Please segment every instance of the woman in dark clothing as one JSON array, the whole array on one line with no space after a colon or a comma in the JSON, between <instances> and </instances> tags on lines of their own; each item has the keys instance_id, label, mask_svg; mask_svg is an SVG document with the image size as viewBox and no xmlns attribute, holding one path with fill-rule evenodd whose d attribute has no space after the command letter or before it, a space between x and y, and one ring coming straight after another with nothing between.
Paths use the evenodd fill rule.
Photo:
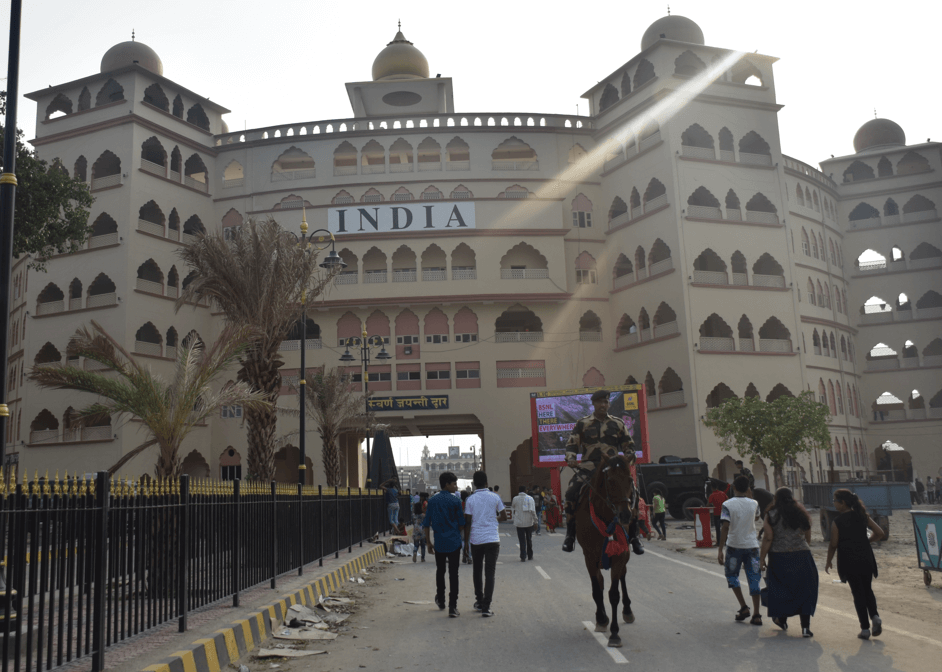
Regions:
<instances>
[{"instance_id":1,"label":"woman in dark clothing","mask_svg":"<svg viewBox=\"0 0 942 672\"><path fill-rule=\"evenodd\" d=\"M825 572L829 573L835 552L837 552L837 570L841 581L849 584L853 596L855 608L861 625L860 639L867 639L882 634L882 621L877 611L876 599L872 590L872 579L878 576L877 564L870 544L884 538L884 532L869 516L864 505L856 495L847 489L840 489L834 492L834 504L839 514L832 524ZM868 527L872 533L869 541L867 535Z\"/></svg>"},{"instance_id":2,"label":"woman in dark clothing","mask_svg":"<svg viewBox=\"0 0 942 672\"><path fill-rule=\"evenodd\" d=\"M799 615L803 637L811 637L810 620L815 611L818 594L818 572L808 544L811 538L811 520L806 510L795 500L792 491L784 486L778 490L765 518L760 556L760 567L767 570L766 579L768 590L768 614L774 623L783 630L787 630L787 617Z\"/></svg>"}]
</instances>

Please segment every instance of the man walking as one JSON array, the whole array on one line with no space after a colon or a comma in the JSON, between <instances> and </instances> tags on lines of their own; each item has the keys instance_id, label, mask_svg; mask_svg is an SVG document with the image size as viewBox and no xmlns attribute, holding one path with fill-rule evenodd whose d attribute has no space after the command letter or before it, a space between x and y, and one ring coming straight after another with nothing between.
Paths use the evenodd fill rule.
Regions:
<instances>
[{"instance_id":1,"label":"man walking","mask_svg":"<svg viewBox=\"0 0 942 672\"><path fill-rule=\"evenodd\" d=\"M718 563L725 566L725 574L728 584L739 602L740 608L735 617L735 621L742 621L750 617L750 610L744 598L739 579L740 569L745 568L750 594L752 598L754 614L749 622L753 625L762 625L760 610L760 566L759 543L755 526L755 521L758 515L758 503L747 496L750 488L748 479L744 476L737 476L733 481L734 496L722 504L722 529L718 553Z\"/></svg>"},{"instance_id":2,"label":"man walking","mask_svg":"<svg viewBox=\"0 0 942 672\"><path fill-rule=\"evenodd\" d=\"M457 605L459 587L458 576L462 544L460 528L466 526L460 499L455 496L458 487L456 474L449 472L444 472L439 476L441 491L428 500L423 526L429 553L435 556L436 564L436 589L435 602L441 611L445 609L445 572L447 564L449 576L449 617L454 618L459 616ZM430 528L435 532L434 539L429 533Z\"/></svg>"},{"instance_id":3,"label":"man walking","mask_svg":"<svg viewBox=\"0 0 942 672\"><path fill-rule=\"evenodd\" d=\"M465 502L465 543L470 546L473 565L473 578L476 600L474 609L481 612L483 617L493 617L494 613L491 608L495 579L495 570L500 548L498 523L507 520L507 511L498 494L488 490L486 472L476 471L473 476L475 491Z\"/></svg>"},{"instance_id":4,"label":"man walking","mask_svg":"<svg viewBox=\"0 0 942 672\"><path fill-rule=\"evenodd\" d=\"M726 494L716 486L712 485L710 487L712 491L708 499L708 504L713 507L711 514L713 525L715 530L716 542L719 547L722 525L722 505L728 498Z\"/></svg>"},{"instance_id":5,"label":"man walking","mask_svg":"<svg viewBox=\"0 0 942 672\"><path fill-rule=\"evenodd\" d=\"M520 549L520 556L521 562L533 559L532 537L533 530L537 522L536 506L533 497L527 494L524 486L519 486L519 493L512 501L511 509L513 517L513 522L516 528Z\"/></svg>"},{"instance_id":6,"label":"man walking","mask_svg":"<svg viewBox=\"0 0 942 672\"><path fill-rule=\"evenodd\" d=\"M737 475L746 477L749 483L749 487L750 491L753 491L755 487L755 478L753 474L750 469L746 468L742 460L736 460L735 464L740 470Z\"/></svg>"}]
</instances>

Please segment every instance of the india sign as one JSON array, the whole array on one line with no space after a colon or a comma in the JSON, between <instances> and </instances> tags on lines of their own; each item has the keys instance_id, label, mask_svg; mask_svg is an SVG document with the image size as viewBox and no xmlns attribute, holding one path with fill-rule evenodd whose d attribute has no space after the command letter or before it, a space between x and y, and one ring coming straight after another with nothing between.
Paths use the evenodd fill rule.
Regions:
<instances>
[{"instance_id":1,"label":"india sign","mask_svg":"<svg viewBox=\"0 0 942 672\"><path fill-rule=\"evenodd\" d=\"M473 202L444 202L440 203L404 203L352 204L348 206L328 209L328 230L337 235L382 232L415 231L456 231L475 228L475 211Z\"/></svg>"}]
</instances>

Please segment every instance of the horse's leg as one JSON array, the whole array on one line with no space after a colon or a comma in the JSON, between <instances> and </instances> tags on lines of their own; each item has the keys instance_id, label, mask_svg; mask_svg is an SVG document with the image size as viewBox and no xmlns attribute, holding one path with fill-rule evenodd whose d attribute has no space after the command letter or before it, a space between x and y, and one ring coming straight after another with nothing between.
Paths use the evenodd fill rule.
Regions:
<instances>
[{"instance_id":1,"label":"horse's leg","mask_svg":"<svg viewBox=\"0 0 942 672\"><path fill-rule=\"evenodd\" d=\"M592 594L597 607L596 614L596 623L595 632L606 632L609 624L609 619L606 612L603 593L604 589L604 580L600 571L596 570L590 574L592 582Z\"/></svg>"},{"instance_id":2,"label":"horse's leg","mask_svg":"<svg viewBox=\"0 0 942 672\"><path fill-rule=\"evenodd\" d=\"M624 563L618 561L617 565L613 565L611 572L611 583L608 595L611 608L613 614L610 629L610 636L608 642L608 646L617 648L622 646L622 642L619 636L619 627L617 615L620 597L619 590L619 581L618 572L624 573Z\"/></svg>"},{"instance_id":3,"label":"horse's leg","mask_svg":"<svg viewBox=\"0 0 942 672\"><path fill-rule=\"evenodd\" d=\"M623 619L626 624L634 623L635 617L631 609L631 601L628 594L626 584L626 570L620 580L621 589L624 602L623 615Z\"/></svg>"}]
</instances>

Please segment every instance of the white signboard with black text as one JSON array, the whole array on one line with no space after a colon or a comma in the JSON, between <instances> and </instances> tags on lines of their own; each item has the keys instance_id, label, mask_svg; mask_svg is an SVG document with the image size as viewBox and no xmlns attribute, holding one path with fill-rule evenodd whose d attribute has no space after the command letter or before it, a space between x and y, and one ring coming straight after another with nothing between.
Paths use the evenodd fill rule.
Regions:
<instances>
[{"instance_id":1,"label":"white signboard with black text","mask_svg":"<svg viewBox=\"0 0 942 672\"><path fill-rule=\"evenodd\" d=\"M411 231L456 231L475 228L475 211L473 202L411 203L364 203L328 209L328 230L336 235L341 235L365 233Z\"/></svg>"}]
</instances>

